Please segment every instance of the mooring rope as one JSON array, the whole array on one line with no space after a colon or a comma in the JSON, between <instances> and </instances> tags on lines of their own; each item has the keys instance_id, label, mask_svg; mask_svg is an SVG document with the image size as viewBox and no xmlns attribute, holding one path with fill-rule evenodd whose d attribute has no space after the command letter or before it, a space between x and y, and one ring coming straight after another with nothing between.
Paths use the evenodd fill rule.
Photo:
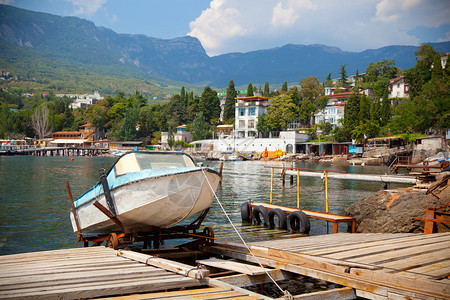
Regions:
<instances>
[{"instance_id":1,"label":"mooring rope","mask_svg":"<svg viewBox=\"0 0 450 300\"><path fill-rule=\"evenodd\" d=\"M237 229L224 208L217 196L214 189L213 189L211 184L205 173L204 168L201 168L209 187L221 209L231 225L248 251L253 257L261 268L263 269L266 274L276 286L283 294L286 299L293 299L292 295L287 290L283 290L280 286L262 265L259 260L254 254L242 236Z\"/></svg>"}]
</instances>

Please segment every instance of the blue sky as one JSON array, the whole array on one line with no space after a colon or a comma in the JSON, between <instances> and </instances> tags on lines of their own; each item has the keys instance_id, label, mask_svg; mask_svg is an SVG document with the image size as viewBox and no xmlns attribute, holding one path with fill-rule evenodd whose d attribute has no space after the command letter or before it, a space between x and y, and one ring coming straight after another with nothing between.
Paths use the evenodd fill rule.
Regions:
<instances>
[{"instance_id":1,"label":"blue sky","mask_svg":"<svg viewBox=\"0 0 450 300\"><path fill-rule=\"evenodd\" d=\"M198 37L209 56L233 52L243 52L278 47L288 44L322 44L338 47L346 51L360 51L391 45L417 45L423 42L450 41L450 0L360 0L356 1L344 0L125 0L0 0L0 2L22 8L64 16L76 16L93 21L96 25L110 28L118 33L143 34L153 37L167 39L188 35Z\"/></svg>"}]
</instances>

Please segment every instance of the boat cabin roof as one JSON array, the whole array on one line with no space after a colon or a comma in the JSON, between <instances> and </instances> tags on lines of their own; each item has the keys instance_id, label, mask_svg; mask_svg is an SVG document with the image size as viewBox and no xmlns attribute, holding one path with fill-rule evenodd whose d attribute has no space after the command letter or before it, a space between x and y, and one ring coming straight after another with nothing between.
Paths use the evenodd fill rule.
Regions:
<instances>
[{"instance_id":1,"label":"boat cabin roof","mask_svg":"<svg viewBox=\"0 0 450 300\"><path fill-rule=\"evenodd\" d=\"M125 154L118 160L114 166L114 169L117 176L123 175L127 173L136 172L147 169L152 169L154 170L159 169L195 167L195 164L191 157L186 154L182 153L160 152L130 152Z\"/></svg>"}]
</instances>

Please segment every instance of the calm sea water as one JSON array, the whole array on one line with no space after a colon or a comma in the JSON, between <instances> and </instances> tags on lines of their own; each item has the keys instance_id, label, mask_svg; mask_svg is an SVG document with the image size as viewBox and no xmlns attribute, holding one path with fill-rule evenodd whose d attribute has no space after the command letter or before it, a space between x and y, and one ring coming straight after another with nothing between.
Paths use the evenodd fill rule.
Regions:
<instances>
[{"instance_id":1,"label":"calm sea water","mask_svg":"<svg viewBox=\"0 0 450 300\"><path fill-rule=\"evenodd\" d=\"M98 182L98 169L103 168L108 169L116 159L108 157L77 157L72 161L67 157L0 156L0 255L36 251L83 246L75 241L76 235L73 231L69 219L70 206L64 182L69 181L75 199ZM240 208L241 203L249 199L260 202L268 202L270 193L270 169L264 166L282 166L281 162L245 161L241 162L225 162L222 185L217 189L217 196L232 220L239 230L246 231L253 227L241 223ZM384 184L352 181L329 180L329 201L330 212L340 214L350 205L358 200L382 189ZM218 237L223 236L229 239L238 240L232 233L232 228L215 200L203 225L212 227ZM387 166L334 166L327 164L296 163L294 167L343 170L352 173L381 174L387 173ZM275 180L273 203L295 207L296 203L296 188L291 188L287 179L285 190L281 188L281 182L279 174ZM300 204L303 209L325 211L325 192L311 193L302 189ZM312 191L319 191L323 186L321 178L301 178L301 185ZM311 219L311 236L327 233L326 222ZM219 162L208 162L203 164L218 168Z\"/></svg>"}]
</instances>

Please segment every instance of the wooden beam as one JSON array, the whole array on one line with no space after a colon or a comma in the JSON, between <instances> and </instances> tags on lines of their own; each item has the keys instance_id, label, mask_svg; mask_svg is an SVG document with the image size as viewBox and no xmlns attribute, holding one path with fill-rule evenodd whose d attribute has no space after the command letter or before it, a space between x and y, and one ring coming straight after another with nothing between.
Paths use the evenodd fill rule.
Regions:
<instances>
[{"instance_id":1,"label":"wooden beam","mask_svg":"<svg viewBox=\"0 0 450 300\"><path fill-rule=\"evenodd\" d=\"M195 262L205 265L210 266L221 269L230 270L249 275L257 275L266 274L267 271L270 270L262 267L233 261L214 258L202 260L198 260Z\"/></svg>"},{"instance_id":2,"label":"wooden beam","mask_svg":"<svg viewBox=\"0 0 450 300\"><path fill-rule=\"evenodd\" d=\"M128 250L117 250L117 256L118 256L130 259L161 268L179 274L189 277L197 279L206 279L209 275L209 270L200 269L184 264L144 254L135 252Z\"/></svg>"},{"instance_id":3,"label":"wooden beam","mask_svg":"<svg viewBox=\"0 0 450 300\"><path fill-rule=\"evenodd\" d=\"M309 293L298 295L293 295L294 299L295 300L345 300L356 299L356 294L354 290L352 288L348 287L343 287L345 288L340 288L324 291ZM279 298L275 300L282 300L285 298Z\"/></svg>"}]
</instances>

